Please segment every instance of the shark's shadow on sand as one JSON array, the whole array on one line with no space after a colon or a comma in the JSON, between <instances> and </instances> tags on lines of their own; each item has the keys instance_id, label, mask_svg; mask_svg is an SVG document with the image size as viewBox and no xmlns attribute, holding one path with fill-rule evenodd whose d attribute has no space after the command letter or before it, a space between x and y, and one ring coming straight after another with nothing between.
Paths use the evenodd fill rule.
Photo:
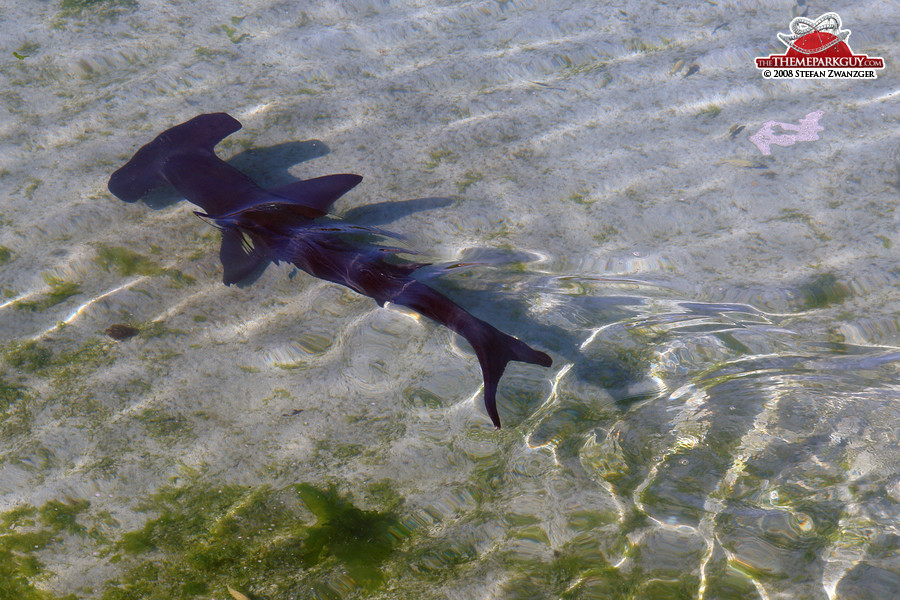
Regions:
<instances>
[{"instance_id":1,"label":"shark's shadow on sand","mask_svg":"<svg viewBox=\"0 0 900 600\"><path fill-rule=\"evenodd\" d=\"M297 183L301 180L291 174L290 169L300 164L329 154L332 150L321 140L306 140L308 141L286 142L267 147L249 149L231 157L225 162L246 174L264 188L275 188ZM383 225L411 215L417 212L450 206L456 201L450 197L424 197L423 198L367 204L342 212L337 215L343 220L365 226Z\"/></svg>"},{"instance_id":2,"label":"shark's shadow on sand","mask_svg":"<svg viewBox=\"0 0 900 600\"><path fill-rule=\"evenodd\" d=\"M517 268L511 273L501 251L490 260L480 260L475 268L492 271L491 277L516 283L511 287L519 289L509 293L495 290L474 289L464 284L457 284L452 276L429 279L429 285L473 308L477 315L486 321L500 323L514 335L523 335L540 340L543 347L558 357L557 362L572 365L567 377L573 378L587 390L603 390L619 410L625 411L648 398L644 384L647 378L646 361L642 361L642 351L593 344L589 350L582 347L592 331L610 324L628 322L641 314L647 298L627 295L591 296L563 296L549 278ZM554 314L549 318L537 318L530 315L521 291L542 294L552 298ZM572 325L582 319L591 324ZM538 406L526 408L528 414ZM513 257L516 251L509 251L508 256ZM545 286L551 288L545 292L540 291Z\"/></svg>"}]
</instances>

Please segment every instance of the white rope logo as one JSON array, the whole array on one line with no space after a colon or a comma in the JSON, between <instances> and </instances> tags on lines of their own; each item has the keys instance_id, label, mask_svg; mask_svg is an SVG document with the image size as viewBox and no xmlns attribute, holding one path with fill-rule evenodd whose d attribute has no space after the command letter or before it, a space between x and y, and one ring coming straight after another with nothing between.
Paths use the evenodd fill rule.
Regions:
<instances>
[{"instance_id":1,"label":"white rope logo","mask_svg":"<svg viewBox=\"0 0 900 600\"><path fill-rule=\"evenodd\" d=\"M791 34L776 33L778 39L791 49L806 55L818 54L847 39L851 32L847 30L841 30L842 23L839 15L833 11L822 15L814 21L805 17L797 17L792 20L789 26ZM794 42L807 35L816 32L831 34L833 38L816 48L809 49L796 46Z\"/></svg>"}]
</instances>

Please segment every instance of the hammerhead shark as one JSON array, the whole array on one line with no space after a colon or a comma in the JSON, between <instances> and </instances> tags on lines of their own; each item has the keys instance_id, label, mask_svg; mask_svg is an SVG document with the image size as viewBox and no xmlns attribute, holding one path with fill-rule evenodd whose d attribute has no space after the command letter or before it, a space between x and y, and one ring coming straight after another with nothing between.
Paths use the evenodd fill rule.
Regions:
<instances>
[{"instance_id":1,"label":"hammerhead shark","mask_svg":"<svg viewBox=\"0 0 900 600\"><path fill-rule=\"evenodd\" d=\"M405 306L463 336L475 350L483 374L485 407L496 429L501 427L496 401L497 385L510 360L550 367L552 358L474 316L437 291L412 277L412 273L427 264L399 259L396 248L354 244L350 234L392 235L372 228L321 221L335 201L359 183L363 177L353 174L333 174L266 190L215 154L214 147L224 138L242 128L241 122L225 113L203 114L165 131L138 150L127 163L110 176L109 191L125 202L134 202L159 185L166 183L205 212L194 212L221 230L223 238L219 256L223 266L223 282L227 285L239 283L270 261L291 263L314 277L343 285L375 300L381 307L387 302Z\"/></svg>"}]
</instances>

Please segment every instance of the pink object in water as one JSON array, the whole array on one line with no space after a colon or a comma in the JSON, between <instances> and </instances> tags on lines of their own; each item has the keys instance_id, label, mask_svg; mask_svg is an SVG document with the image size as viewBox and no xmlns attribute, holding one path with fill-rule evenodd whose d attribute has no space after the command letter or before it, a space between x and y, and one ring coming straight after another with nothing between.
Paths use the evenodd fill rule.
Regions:
<instances>
[{"instance_id":1,"label":"pink object in water","mask_svg":"<svg viewBox=\"0 0 900 600\"><path fill-rule=\"evenodd\" d=\"M774 121L768 121L763 124L762 128L749 138L759 149L763 155L771 155L770 145L789 146L797 142L819 140L818 131L824 131L824 127L818 124L818 119L823 115L825 111L816 111L808 114L799 121L799 125ZM785 131L795 131L797 134L775 134L773 129L776 125Z\"/></svg>"}]
</instances>

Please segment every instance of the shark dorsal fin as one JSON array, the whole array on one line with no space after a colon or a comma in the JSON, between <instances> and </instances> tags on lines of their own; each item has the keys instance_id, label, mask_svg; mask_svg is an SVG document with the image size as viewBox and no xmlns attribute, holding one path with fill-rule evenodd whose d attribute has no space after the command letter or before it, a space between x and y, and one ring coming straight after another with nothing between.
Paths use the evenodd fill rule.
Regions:
<instances>
[{"instance_id":1,"label":"shark dorsal fin","mask_svg":"<svg viewBox=\"0 0 900 600\"><path fill-rule=\"evenodd\" d=\"M311 210L310 214L317 213L314 218L327 214L334 202L362 181L363 177L353 174L334 174L296 182L268 190L269 191L296 204L303 205Z\"/></svg>"}]
</instances>

